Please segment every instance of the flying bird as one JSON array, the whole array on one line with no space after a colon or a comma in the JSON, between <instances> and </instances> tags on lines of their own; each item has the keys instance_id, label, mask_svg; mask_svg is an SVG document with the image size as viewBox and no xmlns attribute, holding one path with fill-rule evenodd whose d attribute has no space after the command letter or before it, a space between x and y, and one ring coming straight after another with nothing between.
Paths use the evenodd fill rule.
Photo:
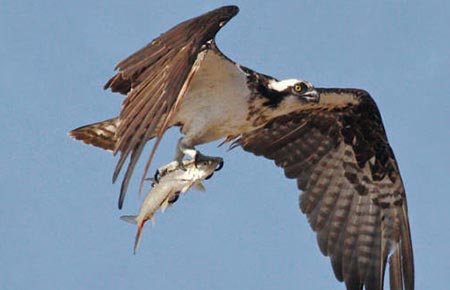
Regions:
<instances>
[{"instance_id":1,"label":"flying bird","mask_svg":"<svg viewBox=\"0 0 450 290\"><path fill-rule=\"evenodd\" d=\"M366 91L358 89L332 88L316 88L309 81L298 79L279 80L236 63L224 55L216 45L215 34L240 10L235 6L225 6L183 22L156 38L145 47L118 63L117 72L103 88L126 95L119 117L77 128L69 133L74 138L120 155L113 177L114 182L128 159L118 204L121 209L131 175L146 143L151 139L155 141L144 172L145 176L160 140L169 127L179 126L183 137L177 143L175 158L181 168L183 158L187 155L198 162L218 159L204 155L195 149L196 145L222 139L257 155L274 160L277 166L282 167L288 178L296 179L300 194L300 210L307 215L311 228L317 233L317 239L321 252L330 258L336 279L345 282L347 290L383 290L384 275L389 261L390 288L414 290L414 265L405 191L394 154L389 144L377 105Z\"/></svg>"}]
</instances>

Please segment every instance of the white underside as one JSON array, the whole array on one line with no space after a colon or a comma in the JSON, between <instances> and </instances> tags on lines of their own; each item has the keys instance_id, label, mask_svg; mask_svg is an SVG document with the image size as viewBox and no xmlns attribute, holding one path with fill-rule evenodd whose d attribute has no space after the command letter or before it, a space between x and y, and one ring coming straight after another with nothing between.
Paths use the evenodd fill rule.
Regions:
<instances>
[{"instance_id":1,"label":"white underside","mask_svg":"<svg viewBox=\"0 0 450 290\"><path fill-rule=\"evenodd\" d=\"M209 142L226 137L230 135L237 135L251 129L251 123L246 119L248 114L248 102L250 95L250 91L246 84L246 75L240 70L238 66L227 60L212 50L209 50L206 55L199 70L194 77L175 117L173 124L182 124L182 132L185 136L184 143L194 146L195 145Z\"/></svg>"},{"instance_id":2,"label":"white underside","mask_svg":"<svg viewBox=\"0 0 450 290\"><path fill-rule=\"evenodd\" d=\"M182 125L183 144L188 147L209 142L230 136L235 137L264 125L269 120L302 108L307 108L316 104L307 104L300 102L296 96L286 96L280 104L275 108L268 107L263 105L266 99L258 97L254 97L247 85L247 76L242 69L213 50L209 50L206 55L197 72L193 78L176 114L170 125ZM270 85L279 88L283 88L299 80L290 80L274 82Z\"/></svg>"}]
</instances>

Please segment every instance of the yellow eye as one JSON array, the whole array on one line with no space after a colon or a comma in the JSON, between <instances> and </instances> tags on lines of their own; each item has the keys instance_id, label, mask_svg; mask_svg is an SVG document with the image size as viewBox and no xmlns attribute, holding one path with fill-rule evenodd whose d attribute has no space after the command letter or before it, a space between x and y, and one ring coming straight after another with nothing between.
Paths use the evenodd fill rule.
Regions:
<instances>
[{"instance_id":1,"label":"yellow eye","mask_svg":"<svg viewBox=\"0 0 450 290\"><path fill-rule=\"evenodd\" d=\"M304 89L304 85L300 83L294 85L294 89L296 92L300 92Z\"/></svg>"}]
</instances>

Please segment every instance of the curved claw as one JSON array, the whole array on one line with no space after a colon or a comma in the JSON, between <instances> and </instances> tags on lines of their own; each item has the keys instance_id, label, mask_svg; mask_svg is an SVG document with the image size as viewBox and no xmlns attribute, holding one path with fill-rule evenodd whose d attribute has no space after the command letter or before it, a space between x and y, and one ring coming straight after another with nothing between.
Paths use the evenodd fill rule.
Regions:
<instances>
[{"instance_id":1,"label":"curved claw","mask_svg":"<svg viewBox=\"0 0 450 290\"><path fill-rule=\"evenodd\" d=\"M220 171L223 167L224 163L223 160L221 160L218 165L215 169L214 171Z\"/></svg>"},{"instance_id":2,"label":"curved claw","mask_svg":"<svg viewBox=\"0 0 450 290\"><path fill-rule=\"evenodd\" d=\"M198 165L200 161L201 157L204 157L201 155L202 154L198 152L195 156L194 159L194 164L195 168L199 169L198 168Z\"/></svg>"},{"instance_id":3,"label":"curved claw","mask_svg":"<svg viewBox=\"0 0 450 290\"><path fill-rule=\"evenodd\" d=\"M214 174L215 173L212 173L206 177L205 180L207 180L211 178Z\"/></svg>"},{"instance_id":4,"label":"curved claw","mask_svg":"<svg viewBox=\"0 0 450 290\"><path fill-rule=\"evenodd\" d=\"M182 160L180 161L178 161L178 168L184 171L187 171L187 169L184 164Z\"/></svg>"},{"instance_id":5,"label":"curved claw","mask_svg":"<svg viewBox=\"0 0 450 290\"><path fill-rule=\"evenodd\" d=\"M157 169L154 175L154 179L153 177L154 183L159 183L159 182L161 175L159 169Z\"/></svg>"}]
</instances>

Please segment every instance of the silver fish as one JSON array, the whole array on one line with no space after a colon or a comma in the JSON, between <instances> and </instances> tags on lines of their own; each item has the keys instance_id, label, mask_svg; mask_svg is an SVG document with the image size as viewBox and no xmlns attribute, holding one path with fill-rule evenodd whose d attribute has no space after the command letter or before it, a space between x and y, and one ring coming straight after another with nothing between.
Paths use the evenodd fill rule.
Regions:
<instances>
[{"instance_id":1,"label":"silver fish","mask_svg":"<svg viewBox=\"0 0 450 290\"><path fill-rule=\"evenodd\" d=\"M213 173L222 167L223 163L222 158L216 158L215 160L199 161L195 164L194 159L190 160L183 160L183 168L180 168L177 163L172 162L165 166L163 171L159 173L159 177L155 177L153 181L152 187L145 198L142 204L138 215L130 216L121 216L122 220L138 225L134 246L134 255L137 252L139 245L143 228L146 221L150 219L153 221L153 216L159 208L164 212L168 205L173 204L178 198L179 194L185 192L194 186L203 191L202 181L211 177Z\"/></svg>"}]
</instances>

